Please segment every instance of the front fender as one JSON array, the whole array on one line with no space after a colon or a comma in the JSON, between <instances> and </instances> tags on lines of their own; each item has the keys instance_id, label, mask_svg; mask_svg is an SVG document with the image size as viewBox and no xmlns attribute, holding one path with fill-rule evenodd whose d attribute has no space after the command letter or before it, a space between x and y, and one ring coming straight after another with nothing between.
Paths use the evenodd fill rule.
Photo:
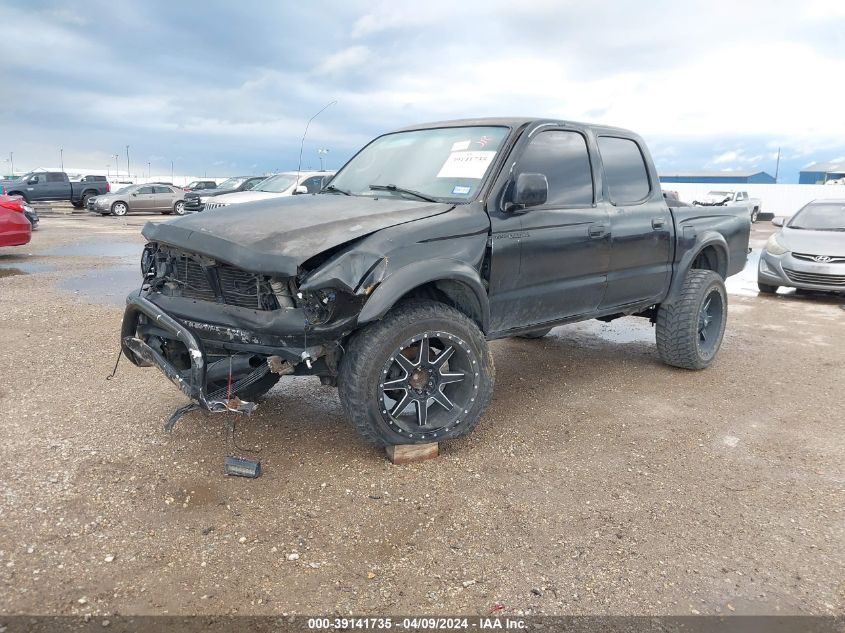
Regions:
<instances>
[{"instance_id":1,"label":"front fender","mask_svg":"<svg viewBox=\"0 0 845 633\"><path fill-rule=\"evenodd\" d=\"M434 259L411 264L397 270L384 279L372 293L363 308L358 318L358 323L362 324L381 319L396 303L400 299L414 289L431 282L446 281L456 282L468 288L473 298L477 301L482 331L487 332L489 327L489 304L487 294L478 271L466 263L452 259Z\"/></svg>"}]
</instances>

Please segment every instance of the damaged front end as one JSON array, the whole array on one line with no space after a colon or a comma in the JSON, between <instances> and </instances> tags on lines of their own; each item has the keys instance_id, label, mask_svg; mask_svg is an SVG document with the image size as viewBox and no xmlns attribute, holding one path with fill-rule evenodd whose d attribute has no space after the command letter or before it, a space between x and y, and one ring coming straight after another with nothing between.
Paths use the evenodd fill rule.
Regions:
<instances>
[{"instance_id":1,"label":"damaged front end","mask_svg":"<svg viewBox=\"0 0 845 633\"><path fill-rule=\"evenodd\" d=\"M247 413L255 406L252 401L273 386L280 376L291 374L319 375L325 384L335 384L341 339L352 331L365 297L340 289L308 289L301 287L299 277L249 272L208 256L154 242L145 247L142 262L143 283L141 289L128 297L121 333L123 353L137 366L157 366L189 399L208 411L237 411Z\"/></svg>"}]
</instances>

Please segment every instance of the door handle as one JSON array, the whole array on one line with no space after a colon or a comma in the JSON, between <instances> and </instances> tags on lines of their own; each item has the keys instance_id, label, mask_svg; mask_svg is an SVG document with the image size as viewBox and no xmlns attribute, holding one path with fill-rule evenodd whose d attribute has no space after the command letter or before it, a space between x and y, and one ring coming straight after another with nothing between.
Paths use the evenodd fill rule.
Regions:
<instances>
[{"instance_id":1,"label":"door handle","mask_svg":"<svg viewBox=\"0 0 845 633\"><path fill-rule=\"evenodd\" d=\"M590 224L588 231L589 237L596 239L603 237L606 233L606 227L603 225Z\"/></svg>"},{"instance_id":2,"label":"door handle","mask_svg":"<svg viewBox=\"0 0 845 633\"><path fill-rule=\"evenodd\" d=\"M657 230L663 228L665 225L665 219L663 218L653 218L651 221L652 229Z\"/></svg>"}]
</instances>

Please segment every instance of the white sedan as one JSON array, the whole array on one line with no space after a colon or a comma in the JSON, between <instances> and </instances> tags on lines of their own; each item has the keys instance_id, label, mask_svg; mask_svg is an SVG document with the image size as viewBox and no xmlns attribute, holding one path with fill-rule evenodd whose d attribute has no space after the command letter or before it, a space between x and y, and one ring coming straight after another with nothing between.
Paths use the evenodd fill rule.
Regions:
<instances>
[{"instance_id":1,"label":"white sedan","mask_svg":"<svg viewBox=\"0 0 845 633\"><path fill-rule=\"evenodd\" d=\"M334 172L324 171L320 172L304 171L298 173L294 172L283 172L269 177L250 190L210 197L204 206L204 210L210 210L231 205L260 200L302 194L319 192L322 186L323 179L334 175Z\"/></svg>"}]
</instances>

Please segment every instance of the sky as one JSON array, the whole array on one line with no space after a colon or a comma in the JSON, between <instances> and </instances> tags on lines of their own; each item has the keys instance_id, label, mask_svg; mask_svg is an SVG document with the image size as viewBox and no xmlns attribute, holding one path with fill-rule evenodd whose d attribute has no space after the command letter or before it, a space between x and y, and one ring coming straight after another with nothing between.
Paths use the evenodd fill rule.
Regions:
<instances>
[{"instance_id":1,"label":"sky","mask_svg":"<svg viewBox=\"0 0 845 633\"><path fill-rule=\"evenodd\" d=\"M6 0L0 6L0 78L5 91L0 103L0 168L8 173L10 151L17 171L59 164L60 147L65 165L113 170L115 153L124 171L128 144L132 172L170 173L171 160L177 173L214 176L257 174L297 168L302 135L309 118L329 102L337 101L312 122L304 145L302 168L319 168L318 149L328 149L327 168L336 169L373 136L413 123L480 116L535 116L629 127L645 137L660 172L711 169L774 171L778 147L781 152L779 181L797 182L799 169L812 162L845 159L845 4L842 0L612 1L523 0L283 2L64 1Z\"/></svg>"}]
</instances>

